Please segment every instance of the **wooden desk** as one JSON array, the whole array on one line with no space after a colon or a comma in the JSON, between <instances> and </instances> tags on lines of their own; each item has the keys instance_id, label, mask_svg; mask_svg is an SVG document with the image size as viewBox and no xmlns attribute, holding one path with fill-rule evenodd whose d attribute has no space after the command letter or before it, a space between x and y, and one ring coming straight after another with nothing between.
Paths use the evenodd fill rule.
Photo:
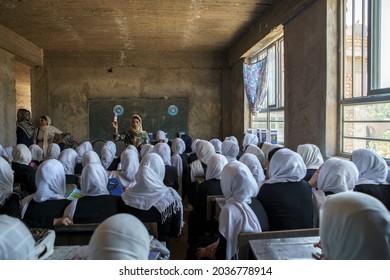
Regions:
<instances>
[{"instance_id":1,"label":"wooden desk","mask_svg":"<svg viewBox=\"0 0 390 280\"><path fill-rule=\"evenodd\" d=\"M281 238L249 240L250 252L250 258L260 260L283 260L302 259L313 260L317 259L312 254L319 256L321 254L321 250L312 245L319 242L319 236L313 236L309 237L303 237Z\"/></svg>"}]
</instances>

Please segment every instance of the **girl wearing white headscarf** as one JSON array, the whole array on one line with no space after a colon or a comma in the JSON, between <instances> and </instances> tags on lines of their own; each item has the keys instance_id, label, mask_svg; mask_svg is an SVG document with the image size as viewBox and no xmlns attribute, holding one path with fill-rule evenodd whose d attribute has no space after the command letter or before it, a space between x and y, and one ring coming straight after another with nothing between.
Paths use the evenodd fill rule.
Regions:
<instances>
[{"instance_id":1,"label":"girl wearing white headscarf","mask_svg":"<svg viewBox=\"0 0 390 280\"><path fill-rule=\"evenodd\" d=\"M216 153L221 154L222 142L222 141L217 138L214 138L210 140L210 143L214 146L215 150Z\"/></svg>"},{"instance_id":2,"label":"girl wearing white headscarf","mask_svg":"<svg viewBox=\"0 0 390 280\"><path fill-rule=\"evenodd\" d=\"M13 155L12 157L13 149L15 149L11 146L7 146L9 147L5 147L3 150L3 156L7 158L10 163L13 161Z\"/></svg>"},{"instance_id":3,"label":"girl wearing white headscarf","mask_svg":"<svg viewBox=\"0 0 390 280\"><path fill-rule=\"evenodd\" d=\"M353 151L351 156L351 160L356 166L359 172L359 179L356 185L363 185L367 184L372 185L387 184L388 167L386 161L379 155L375 152L369 149L358 149Z\"/></svg>"},{"instance_id":4,"label":"girl wearing white headscarf","mask_svg":"<svg viewBox=\"0 0 390 280\"><path fill-rule=\"evenodd\" d=\"M273 155L269 164L269 175L270 179L265 182L258 193L257 197L262 203L268 215L270 230L283 230L307 228L313 227L313 215L312 194L311 187L307 181L303 180L306 173L306 167L300 155L286 148L283 148L276 151Z\"/></svg>"},{"instance_id":5,"label":"girl wearing white headscarf","mask_svg":"<svg viewBox=\"0 0 390 280\"><path fill-rule=\"evenodd\" d=\"M149 144L142 144L140 152L140 158L142 159L144 157L153 150L154 146L155 145Z\"/></svg>"},{"instance_id":6,"label":"girl wearing white headscarf","mask_svg":"<svg viewBox=\"0 0 390 280\"><path fill-rule=\"evenodd\" d=\"M258 185L258 190L260 190L260 188L263 184L265 180L265 175L262 167L260 162L257 157L253 154L249 153L245 153L240 159L239 161L243 163L248 167L255 179Z\"/></svg>"},{"instance_id":7,"label":"girl wearing white headscarf","mask_svg":"<svg viewBox=\"0 0 390 280\"><path fill-rule=\"evenodd\" d=\"M315 172L324 162L322 155L319 148L316 145L312 144L302 144L297 147L297 152L302 158L305 164L307 169L307 173L304 179L304 180L309 181Z\"/></svg>"},{"instance_id":8,"label":"girl wearing white headscarf","mask_svg":"<svg viewBox=\"0 0 390 280\"><path fill-rule=\"evenodd\" d=\"M196 154L198 158L198 159L191 163L190 168L191 168L190 173L191 182L195 182L196 181L196 177L204 177L205 175L205 168L207 171L207 166L208 162L211 157L211 156L215 154L215 150L213 145L209 142L205 140L198 140L196 144Z\"/></svg>"},{"instance_id":9,"label":"girl wearing white headscarf","mask_svg":"<svg viewBox=\"0 0 390 280\"><path fill-rule=\"evenodd\" d=\"M379 200L365 194L354 192L343 192L332 196L327 199L320 211L320 233L322 252L326 259L335 260L390 260L390 213Z\"/></svg>"},{"instance_id":10,"label":"girl wearing white headscarf","mask_svg":"<svg viewBox=\"0 0 390 280\"><path fill-rule=\"evenodd\" d=\"M263 152L258 146L251 144L249 144L246 149L245 152L245 153L249 153L255 155L258 159L261 164L263 169L264 169L265 163L265 156Z\"/></svg>"},{"instance_id":11,"label":"girl wearing white headscarf","mask_svg":"<svg viewBox=\"0 0 390 280\"><path fill-rule=\"evenodd\" d=\"M83 169L80 180L80 186L82 197L73 200L64 211L64 217L68 217L76 223L98 223L115 214L118 213L120 198L119 196L111 196L107 188L108 180L107 173L102 164L92 163L86 165Z\"/></svg>"},{"instance_id":12,"label":"girl wearing white headscarf","mask_svg":"<svg viewBox=\"0 0 390 280\"><path fill-rule=\"evenodd\" d=\"M368 194L378 199L390 210L390 182L388 182L389 172L390 174L386 161L382 157L375 152L371 150L367 149L358 149L353 151L351 156L351 160L356 166L359 172L359 177L358 181L355 186L354 190L360 192Z\"/></svg>"},{"instance_id":13,"label":"girl wearing white headscarf","mask_svg":"<svg viewBox=\"0 0 390 280\"><path fill-rule=\"evenodd\" d=\"M229 163L235 161L236 161L240 151L239 150L239 146L233 141L227 141L225 140L222 144L221 151L222 155L224 155L227 159Z\"/></svg>"},{"instance_id":14,"label":"girl wearing white headscarf","mask_svg":"<svg viewBox=\"0 0 390 280\"><path fill-rule=\"evenodd\" d=\"M96 163L101 165L101 160L97 153L96 152L92 150L93 151L88 151L83 154L82 159L82 164L83 168L88 164Z\"/></svg>"},{"instance_id":15,"label":"girl wearing white headscarf","mask_svg":"<svg viewBox=\"0 0 390 280\"><path fill-rule=\"evenodd\" d=\"M70 148L67 148L62 151L59 156L58 159L62 164L66 175L71 175L75 173L75 167L77 163L77 153L74 149Z\"/></svg>"},{"instance_id":16,"label":"girl wearing white headscarf","mask_svg":"<svg viewBox=\"0 0 390 280\"><path fill-rule=\"evenodd\" d=\"M25 197L26 195L33 194L36 190L35 176L36 172L34 168L29 165L32 159L31 153L27 146L23 144L19 144L15 146L12 152L13 155L12 168L14 171L14 183L19 184L21 189L22 197Z\"/></svg>"},{"instance_id":17,"label":"girl wearing white headscarf","mask_svg":"<svg viewBox=\"0 0 390 280\"><path fill-rule=\"evenodd\" d=\"M177 191L179 191L179 187L178 172L176 168L177 167L172 166L171 163L171 150L168 144L164 143L157 143L154 147L152 151L152 153L156 153L162 157L165 167L164 184L169 187L171 187Z\"/></svg>"},{"instance_id":18,"label":"girl wearing white headscarf","mask_svg":"<svg viewBox=\"0 0 390 280\"><path fill-rule=\"evenodd\" d=\"M171 162L172 166L176 168L177 170L179 187L179 191L178 191L181 195L183 192L183 185L185 185L185 176L187 173L187 156L185 153L185 142L180 138L175 138L172 143L171 150L172 151Z\"/></svg>"},{"instance_id":19,"label":"girl wearing white headscarf","mask_svg":"<svg viewBox=\"0 0 390 280\"><path fill-rule=\"evenodd\" d=\"M183 216L183 206L179 194L172 188L166 186L163 182L165 171L164 163L161 157L155 153L150 153L141 160L139 169L136 175L136 183L134 187L126 189L122 196L123 201L127 206L124 211L136 216L141 220L146 219L149 221L153 220L158 222L158 232L160 241L168 241L170 237L176 236L180 234L184 225Z\"/></svg>"},{"instance_id":20,"label":"girl wearing white headscarf","mask_svg":"<svg viewBox=\"0 0 390 280\"><path fill-rule=\"evenodd\" d=\"M268 142L263 142L261 146L261 150L263 151L265 157L265 161L264 168L267 169L268 167L269 162L269 158L268 156L270 152L276 148L281 148L282 146L278 144L272 144Z\"/></svg>"},{"instance_id":21,"label":"girl wearing white headscarf","mask_svg":"<svg viewBox=\"0 0 390 280\"><path fill-rule=\"evenodd\" d=\"M132 150L128 149L127 149L122 152L120 160L121 164L121 170L119 171L111 171L108 176L108 178L116 178L120 183L124 189L133 187L134 186L136 182L135 177L136 172L138 171L139 165L138 154Z\"/></svg>"},{"instance_id":22,"label":"girl wearing white headscarf","mask_svg":"<svg viewBox=\"0 0 390 280\"><path fill-rule=\"evenodd\" d=\"M258 186L248 167L244 164L237 161L228 164L223 168L221 176L221 186L225 199L225 204L222 208L219 218L219 231L221 236L217 242L204 249L198 250L198 258L205 256L221 259L223 255L225 260L237 259L238 255L238 236L240 232L261 232L262 228L256 215L249 205L252 203L252 197L256 196ZM213 246L216 253L207 252L213 250Z\"/></svg>"},{"instance_id":23,"label":"girl wearing white headscarf","mask_svg":"<svg viewBox=\"0 0 390 280\"><path fill-rule=\"evenodd\" d=\"M319 170L317 185L317 190L313 194L314 220L314 226L318 227L318 223L319 211L325 201L327 196L342 192L353 191L354 188L358 179L359 174L357 168L353 163L349 161L336 158L331 158L325 161L325 162Z\"/></svg>"},{"instance_id":24,"label":"girl wearing white headscarf","mask_svg":"<svg viewBox=\"0 0 390 280\"><path fill-rule=\"evenodd\" d=\"M208 223L207 218L207 197L213 195L223 195L220 182L221 180L221 173L224 166L228 163L226 157L220 154L215 154L211 156L206 173L205 181L197 186L194 207L193 211L190 212L188 219L188 243L196 243L199 236L203 235L207 231L213 231L212 223Z\"/></svg>"},{"instance_id":25,"label":"girl wearing white headscarf","mask_svg":"<svg viewBox=\"0 0 390 280\"><path fill-rule=\"evenodd\" d=\"M31 153L32 157L32 163L35 163L35 167L36 169L43 160L43 151L41 147L36 144L33 144L29 146L29 149Z\"/></svg>"},{"instance_id":26,"label":"girl wearing white headscarf","mask_svg":"<svg viewBox=\"0 0 390 280\"><path fill-rule=\"evenodd\" d=\"M5 215L0 215L0 260L32 260L36 259L34 252L35 245L35 241L30 231L19 219Z\"/></svg>"},{"instance_id":27,"label":"girl wearing white headscarf","mask_svg":"<svg viewBox=\"0 0 390 280\"><path fill-rule=\"evenodd\" d=\"M116 146L114 142L112 141L107 141L104 145L101 150L101 154L100 159L101 157L101 162L104 168L109 171L118 169L117 168L117 166L119 162L119 158L118 157L115 161L116 155Z\"/></svg>"},{"instance_id":28,"label":"girl wearing white headscarf","mask_svg":"<svg viewBox=\"0 0 390 280\"><path fill-rule=\"evenodd\" d=\"M20 200L19 195L13 192L13 187L14 175L10 165L4 158L0 157L0 214L4 214L16 217L18 216L20 208Z\"/></svg>"},{"instance_id":29,"label":"girl wearing white headscarf","mask_svg":"<svg viewBox=\"0 0 390 280\"><path fill-rule=\"evenodd\" d=\"M29 225L33 227L40 227L53 228L54 225L59 224L69 224L73 222L68 219L62 219L64 210L70 201L65 199L66 186L66 182L64 169L61 163L55 159L50 159L43 162L38 168L36 174L36 181L37 191L33 194L26 197L22 200L22 207L21 218Z\"/></svg>"},{"instance_id":30,"label":"girl wearing white headscarf","mask_svg":"<svg viewBox=\"0 0 390 280\"><path fill-rule=\"evenodd\" d=\"M60 146L59 145L55 143L52 143L48 145L47 151L45 156L45 160L50 159L57 159L61 152Z\"/></svg>"},{"instance_id":31,"label":"girl wearing white headscarf","mask_svg":"<svg viewBox=\"0 0 390 280\"><path fill-rule=\"evenodd\" d=\"M166 136L166 133L164 131L160 130L158 132L157 130L156 137L156 143L167 143L167 145L169 140Z\"/></svg>"},{"instance_id":32,"label":"girl wearing white headscarf","mask_svg":"<svg viewBox=\"0 0 390 280\"><path fill-rule=\"evenodd\" d=\"M40 117L39 122L40 127L39 127L37 135L37 144L42 148L44 153L44 157L46 157L47 150L50 143L52 143L56 134L62 134L62 131L51 125L51 118L48 116L44 115Z\"/></svg>"},{"instance_id":33,"label":"girl wearing white headscarf","mask_svg":"<svg viewBox=\"0 0 390 280\"><path fill-rule=\"evenodd\" d=\"M243 150L245 154L248 145L253 145L257 146L259 141L257 135L249 133L245 133L243 141Z\"/></svg>"},{"instance_id":34,"label":"girl wearing white headscarf","mask_svg":"<svg viewBox=\"0 0 390 280\"><path fill-rule=\"evenodd\" d=\"M148 232L143 223L139 219L132 215L128 214L116 214L103 221L96 229L91 238L88 246L87 255L87 260L147 260L148 258L150 247L150 237Z\"/></svg>"},{"instance_id":35,"label":"girl wearing white headscarf","mask_svg":"<svg viewBox=\"0 0 390 280\"><path fill-rule=\"evenodd\" d=\"M83 166L82 163L82 158L84 154L85 153L89 151L93 151L93 147L90 141L85 141L79 145L76 149L77 155L78 153L77 163L75 169L75 174L81 174Z\"/></svg>"}]
</instances>

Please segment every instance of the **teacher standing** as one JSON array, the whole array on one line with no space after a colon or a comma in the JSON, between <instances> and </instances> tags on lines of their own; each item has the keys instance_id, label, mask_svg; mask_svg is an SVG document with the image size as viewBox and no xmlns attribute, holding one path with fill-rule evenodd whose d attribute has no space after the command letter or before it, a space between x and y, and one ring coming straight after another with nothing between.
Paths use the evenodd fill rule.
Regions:
<instances>
[{"instance_id":1,"label":"teacher standing","mask_svg":"<svg viewBox=\"0 0 390 280\"><path fill-rule=\"evenodd\" d=\"M122 133L118 133L118 122L114 121L112 124L114 128L114 140L117 141L121 140L124 141L126 146L131 145L129 144L136 146L134 147L140 148L141 145L144 144L150 143L149 137L147 132L142 130L142 120L140 116L138 115L133 115L131 118L131 125L130 129Z\"/></svg>"}]
</instances>

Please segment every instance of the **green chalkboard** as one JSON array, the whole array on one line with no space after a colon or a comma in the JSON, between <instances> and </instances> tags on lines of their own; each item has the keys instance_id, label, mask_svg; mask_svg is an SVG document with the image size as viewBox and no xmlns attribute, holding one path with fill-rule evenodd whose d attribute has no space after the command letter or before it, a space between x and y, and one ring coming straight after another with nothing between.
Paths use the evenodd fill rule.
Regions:
<instances>
[{"instance_id":1,"label":"green chalkboard","mask_svg":"<svg viewBox=\"0 0 390 280\"><path fill-rule=\"evenodd\" d=\"M157 131L162 130L167 133L168 139L175 139L180 131L188 132L188 99L143 98L133 98L129 99L125 99L88 99L89 113L89 136L90 140L104 139L105 140L112 140L113 134L112 124L114 117L113 108L117 105L123 106L124 112L120 117L118 115L119 133L129 129L132 115L137 114L141 116L143 123L143 129L149 133L153 133L154 138Z\"/></svg>"}]
</instances>

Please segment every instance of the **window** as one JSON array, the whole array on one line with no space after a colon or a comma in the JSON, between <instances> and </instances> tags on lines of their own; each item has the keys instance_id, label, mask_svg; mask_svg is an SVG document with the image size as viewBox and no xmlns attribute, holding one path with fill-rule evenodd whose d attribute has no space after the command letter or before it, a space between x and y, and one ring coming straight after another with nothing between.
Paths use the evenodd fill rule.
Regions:
<instances>
[{"instance_id":1,"label":"window","mask_svg":"<svg viewBox=\"0 0 390 280\"><path fill-rule=\"evenodd\" d=\"M390 159L390 55L388 51L390 47L390 40L385 32L390 29L390 18L385 16L390 13L390 1L346 0L342 2L344 14L342 31L343 56L343 88L340 102L341 108L341 153L350 154L353 150L361 148L370 148L386 159Z\"/></svg>"},{"instance_id":2,"label":"window","mask_svg":"<svg viewBox=\"0 0 390 280\"><path fill-rule=\"evenodd\" d=\"M283 38L279 37L257 54L247 59L247 64L252 64L264 61L266 65L266 69L263 79L259 79L258 91L262 91L258 95L259 99L252 111L251 124L252 128L258 129L277 130L277 142L280 144L284 144L284 61L283 59L284 55Z\"/></svg>"}]
</instances>

